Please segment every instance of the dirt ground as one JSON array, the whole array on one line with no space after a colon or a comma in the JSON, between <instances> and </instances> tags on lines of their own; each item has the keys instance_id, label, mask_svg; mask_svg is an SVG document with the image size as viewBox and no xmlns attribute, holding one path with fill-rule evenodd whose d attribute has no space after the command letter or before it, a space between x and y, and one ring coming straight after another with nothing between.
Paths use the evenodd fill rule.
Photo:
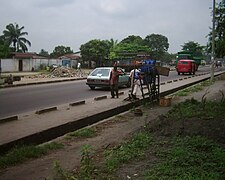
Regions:
<instances>
[{"instance_id":1,"label":"dirt ground","mask_svg":"<svg viewBox=\"0 0 225 180\"><path fill-rule=\"evenodd\" d=\"M143 112L143 116L137 116L131 111L127 112L105 120L102 122L95 125L97 129L98 134L96 137L84 139L74 139L66 140L63 136L53 141L58 141L62 142L65 146L63 149L55 151L48 155L38 159L29 160L22 164L12 167L7 168L0 171L0 179L5 180L30 180L51 179L53 174L53 161L59 161L62 168L71 171L73 171L79 167L81 159L81 147L84 145L91 145L94 149L95 152L101 152L108 148L116 146L123 142L130 137L130 136L148 123L152 123L152 126L157 126L163 118L163 114L167 113L171 109L173 105L186 99L194 98L200 101L204 95L207 91L206 100L215 100L219 101L222 97L221 91L225 94L225 80L217 80L214 84L198 92L185 97L177 97L172 99L172 106L168 107L162 107L155 105L152 107L139 107ZM140 162L135 162L125 166L122 166L117 173L119 179L130 179L127 177L134 177L131 179L142 179L142 175L137 173L142 169L146 167L147 161L154 163L154 157L149 157L149 158ZM172 132L168 129L170 125L164 131L156 132L165 134ZM198 125L195 127L198 128Z\"/></svg>"}]
</instances>

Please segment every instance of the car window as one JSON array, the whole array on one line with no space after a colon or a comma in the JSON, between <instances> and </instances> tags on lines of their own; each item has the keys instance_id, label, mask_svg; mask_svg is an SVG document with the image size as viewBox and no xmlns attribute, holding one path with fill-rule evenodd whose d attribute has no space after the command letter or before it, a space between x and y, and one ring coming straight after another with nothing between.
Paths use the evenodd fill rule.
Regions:
<instances>
[{"instance_id":1,"label":"car window","mask_svg":"<svg viewBox=\"0 0 225 180\"><path fill-rule=\"evenodd\" d=\"M91 74L91 76L109 76L110 69L95 69Z\"/></svg>"}]
</instances>

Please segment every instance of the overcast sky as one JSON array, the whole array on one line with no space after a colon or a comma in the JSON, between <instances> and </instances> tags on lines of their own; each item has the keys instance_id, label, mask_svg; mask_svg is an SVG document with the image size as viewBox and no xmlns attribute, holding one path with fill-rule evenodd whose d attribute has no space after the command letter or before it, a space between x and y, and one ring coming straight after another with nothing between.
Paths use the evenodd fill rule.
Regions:
<instances>
[{"instance_id":1,"label":"overcast sky","mask_svg":"<svg viewBox=\"0 0 225 180\"><path fill-rule=\"evenodd\" d=\"M189 41L194 41L206 46L207 40L207 36L212 25L211 9L212 5L212 0L1 0L0 9L1 18L0 19L0 36L8 23L17 23L20 27L25 26L24 31L28 32L27 38L32 44L28 51L40 53L41 48L51 53L57 45L69 46L74 52L79 51L80 46L93 39L108 40L112 38L119 41L131 35L138 35L144 38L148 35L153 33L163 35L167 37L169 41L169 53L175 53L181 50L181 45Z\"/></svg>"}]
</instances>

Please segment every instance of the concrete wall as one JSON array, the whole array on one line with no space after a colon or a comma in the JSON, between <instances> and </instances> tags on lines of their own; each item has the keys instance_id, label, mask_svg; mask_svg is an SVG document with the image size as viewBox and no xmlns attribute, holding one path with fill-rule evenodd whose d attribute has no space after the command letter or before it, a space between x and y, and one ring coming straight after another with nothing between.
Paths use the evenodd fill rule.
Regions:
<instances>
[{"instance_id":1,"label":"concrete wall","mask_svg":"<svg viewBox=\"0 0 225 180\"><path fill-rule=\"evenodd\" d=\"M15 59L1 59L0 64L1 62L0 68L1 66L1 72L12 72L17 71L20 69L18 68L19 64L18 61L13 60Z\"/></svg>"},{"instance_id":2,"label":"concrete wall","mask_svg":"<svg viewBox=\"0 0 225 180\"><path fill-rule=\"evenodd\" d=\"M41 64L46 66L50 66L54 64L58 66L62 66L62 60L60 59L21 59L22 61L22 71L32 71L32 68L34 68L34 70L38 70L39 69ZM0 59L0 62L1 72L18 72L19 70L19 59Z\"/></svg>"}]
</instances>

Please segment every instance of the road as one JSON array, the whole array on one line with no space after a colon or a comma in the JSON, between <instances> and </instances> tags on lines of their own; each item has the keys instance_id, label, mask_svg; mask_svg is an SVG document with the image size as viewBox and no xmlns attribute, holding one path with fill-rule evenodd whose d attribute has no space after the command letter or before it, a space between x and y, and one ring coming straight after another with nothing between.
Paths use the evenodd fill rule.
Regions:
<instances>
[{"instance_id":1,"label":"road","mask_svg":"<svg viewBox=\"0 0 225 180\"><path fill-rule=\"evenodd\" d=\"M109 95L109 91L105 89L90 90L86 84L85 79L80 81L76 81L64 82L48 84L37 85L18 87L12 88L0 89L0 119L2 118L32 111L34 111L53 106L69 103L75 102L77 101L102 95ZM169 77L161 76L160 78L160 82L166 81L179 78L176 72L171 71ZM196 74L209 71L209 67L204 67L199 69L199 70ZM180 76L185 76L184 74Z\"/></svg>"}]
</instances>

